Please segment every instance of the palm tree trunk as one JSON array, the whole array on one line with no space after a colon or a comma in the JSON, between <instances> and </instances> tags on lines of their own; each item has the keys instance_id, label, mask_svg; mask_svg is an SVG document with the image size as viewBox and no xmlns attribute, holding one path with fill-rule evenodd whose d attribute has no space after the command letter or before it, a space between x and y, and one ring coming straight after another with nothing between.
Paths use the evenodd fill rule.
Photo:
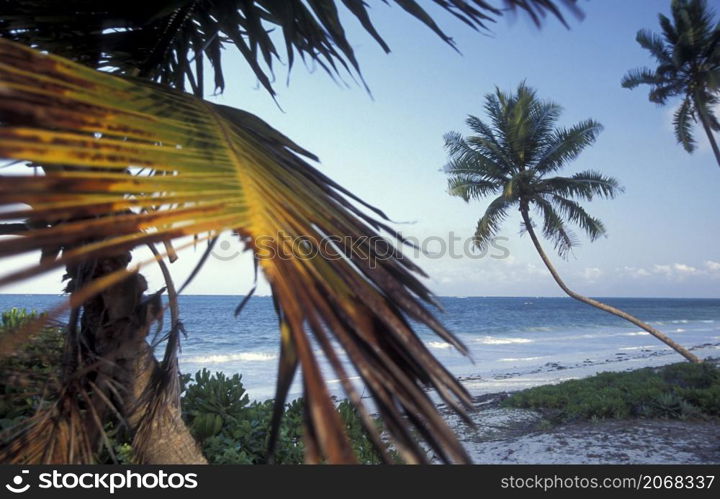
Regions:
<instances>
[{"instance_id":1,"label":"palm tree trunk","mask_svg":"<svg viewBox=\"0 0 720 499\"><path fill-rule=\"evenodd\" d=\"M544 251L534 230L528 213L526 209L521 208L521 214L527 230L538 253L554 279L563 291L571 297L577 300L624 319L641 328L669 346L684 357L691 362L696 363L700 362L699 358L658 330L643 322L631 315L623 311L588 297L579 294L570 289L561 278L557 271Z\"/></svg>"},{"instance_id":2,"label":"palm tree trunk","mask_svg":"<svg viewBox=\"0 0 720 499\"><path fill-rule=\"evenodd\" d=\"M152 393L153 376L159 367L149 345L145 341L138 345L137 356L130 369L134 380L132 384L132 403L127 406L127 420L134 433L133 446L134 457L137 462L154 465L173 464L208 464L199 446L182 419L180 405L169 400L154 401L148 398L148 393Z\"/></svg>"},{"instance_id":3,"label":"palm tree trunk","mask_svg":"<svg viewBox=\"0 0 720 499\"><path fill-rule=\"evenodd\" d=\"M702 125L704 129L709 141L719 167L720 167L720 149L714 137L713 133L706 115L705 116L704 107L699 106L698 100L696 97L695 102L695 107L699 116Z\"/></svg>"},{"instance_id":4,"label":"palm tree trunk","mask_svg":"<svg viewBox=\"0 0 720 499\"><path fill-rule=\"evenodd\" d=\"M104 291L84 304L80 332L84 344L89 346L89 358L96 360L95 388L103 393L96 394L96 412L108 418L114 411L108 410L107 401L112 401L133 436L134 457L140 464L207 464L206 460L182 418L178 395L162 388L155 390L160 368L147 341L148 332L162 305L145 299L146 281L142 275L136 274ZM129 254L101 259L94 264L95 270L87 278L96 279L105 273L126 267L130 258Z\"/></svg>"}]
</instances>

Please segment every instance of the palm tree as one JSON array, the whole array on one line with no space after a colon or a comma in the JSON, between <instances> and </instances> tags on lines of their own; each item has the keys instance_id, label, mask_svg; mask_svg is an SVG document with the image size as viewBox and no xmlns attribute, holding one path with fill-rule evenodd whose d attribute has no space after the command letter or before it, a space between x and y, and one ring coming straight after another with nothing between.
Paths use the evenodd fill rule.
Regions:
<instances>
[{"instance_id":1,"label":"palm tree","mask_svg":"<svg viewBox=\"0 0 720 499\"><path fill-rule=\"evenodd\" d=\"M346 74L363 79L337 7L340 3L386 51L390 49L372 24L366 3L359 0L218 1L172 0L138 3L106 0L0 0L0 158L26 161L43 169L41 176L5 176L0 183L0 220L8 222L1 230L0 257L35 251L43 253L39 264L0 276L0 286L56 268L67 269L70 314L61 392L30 421L4 437L0 451L3 461L70 463L90 462L103 439L103 426L109 421L124 425L133 436L133 448L141 463L201 462L205 461L180 417L176 355L182 328L176 297L188 283L175 288L168 266L184 246L208 243L191 278L197 275L221 232L232 231L256 256L257 267L271 284L279 321L281 352L271 444L291 381L301 366L307 411L305 418L308 461L354 462L345 430L333 407L310 340L316 341L357 408L372 439L380 445L380 435L334 350L339 344L359 372L398 450L409 463L427 459L417 435L445 461L464 462L469 459L423 388L431 385L449 405L461 412L471 400L462 386L430 353L411 327L411 320L423 322L464 353L465 349L430 313L434 298L418 279L421 270L401 257L380 234L397 237L382 212L367 205L307 163L317 158L250 113L205 101L206 70L211 69L215 91L225 88L222 53L228 44L238 50L263 86L271 95L273 67L283 49L289 67L297 57L315 63L336 78ZM165 278L171 318L164 357L156 361L145 337L160 314L162 289L150 295L140 269L158 263ZM481 0L433 0L436 5L478 30L505 13ZM537 23L549 13L564 22L558 3L575 12L574 0L507 0L505 5L528 13ZM394 2L452 45L452 41L417 2ZM38 323L0 338L0 356L10 354ZM320 243L326 238L371 241L359 253ZM287 244L299 238L308 250L319 247L334 253L301 259ZM151 259L130 265L133 249L147 244L155 255Z\"/></svg>"},{"instance_id":2,"label":"palm tree","mask_svg":"<svg viewBox=\"0 0 720 499\"><path fill-rule=\"evenodd\" d=\"M689 154L695 150L696 144L692 131L693 122L700 122L709 141L717 162L720 167L720 150L713 133L720 131L720 124L712 109L719 104L720 80L720 22L714 21L714 17L705 0L673 0L671 4L672 22L666 15L658 14L663 36L645 30L638 31L636 41L657 60L658 65L654 70L643 68L630 71L622 79L622 86L631 89L641 85L650 85L649 101L665 105L670 97L681 96L682 100L674 115L673 123L677 140Z\"/></svg>"},{"instance_id":3,"label":"palm tree","mask_svg":"<svg viewBox=\"0 0 720 499\"><path fill-rule=\"evenodd\" d=\"M484 250L497 233L511 209L518 208L523 224L542 260L561 289L572 298L627 320L661 340L692 362L699 362L698 358L661 332L624 311L576 293L565 284L545 252L536 233L531 214L533 208L542 221L542 234L551 242L561 257L565 257L578 241L567 223L573 223L594 240L606 233L603 223L586 212L577 200L591 201L594 197L612 198L622 190L617 180L594 171L584 171L568 177L551 176L577 157L585 148L594 143L602 125L592 120L586 120L566 129L555 127L562 108L555 103L538 99L535 91L522 83L513 96L499 90L486 96L484 108L490 120L488 124L473 116L468 116L467 123L475 135L465 138L455 131L446 135L446 148L451 158L445 170L449 176L449 193L467 201L499 194L489 205L477 225L474 240L477 247Z\"/></svg>"}]
</instances>

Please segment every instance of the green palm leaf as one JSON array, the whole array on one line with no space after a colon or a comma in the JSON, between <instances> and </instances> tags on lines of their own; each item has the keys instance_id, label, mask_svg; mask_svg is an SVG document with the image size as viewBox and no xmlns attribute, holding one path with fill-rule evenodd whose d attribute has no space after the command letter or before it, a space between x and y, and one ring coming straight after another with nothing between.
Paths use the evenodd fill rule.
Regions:
<instances>
[{"instance_id":1,"label":"green palm leaf","mask_svg":"<svg viewBox=\"0 0 720 499\"><path fill-rule=\"evenodd\" d=\"M547 173L555 171L571 161L575 160L584 149L595 143L598 135L602 130L602 125L592 120L586 120L566 129L560 129L544 134L545 142L542 146L542 150L538 152L534 167L538 172Z\"/></svg>"},{"instance_id":2,"label":"green palm leaf","mask_svg":"<svg viewBox=\"0 0 720 499\"><path fill-rule=\"evenodd\" d=\"M673 123L678 143L682 144L683 148L688 152L693 152L696 146L692 131L692 126L695 120L693 115L694 113L691 99L686 98L674 114L673 119Z\"/></svg>"},{"instance_id":3,"label":"green palm leaf","mask_svg":"<svg viewBox=\"0 0 720 499\"><path fill-rule=\"evenodd\" d=\"M467 456L423 388L432 386L447 403L458 410L471 399L456 379L434 358L410 326L409 319L423 323L464 353L466 348L444 328L423 305L433 299L418 279L421 272L380 235L380 231L394 232L382 222L370 216L341 188L301 158L313 156L254 116L145 82L123 79L0 39L0 157L25 160L47 165L44 176L4 176L0 185L0 217L4 220L31 219L33 228L21 236L0 239L0 257L55 247L64 248L58 257L0 277L0 285L102 255L110 255L149 243L178 240L188 236L211 240L224 231L233 231L254 254L273 291L280 317L283 349L278 389L280 398L299 363L308 404L307 422L309 446L318 450L316 457L334 462L353 462L352 453L310 343L316 339L341 379L348 381L332 345L339 343L362 378L400 451L410 461L426 460L411 428L445 461L464 462ZM76 304L138 268L111 273L72 295ZM340 244L323 244L328 239L361 242L354 252ZM351 382L344 383L351 401L363 405ZM378 439L374 425L365 417L367 430ZM292 244L302 240L300 253Z\"/></svg>"},{"instance_id":4,"label":"green palm leaf","mask_svg":"<svg viewBox=\"0 0 720 499\"><path fill-rule=\"evenodd\" d=\"M540 197L533 198L533 203L541 213L543 222L543 235L553 243L555 249L560 256L564 258L568 255L572 248L578 244L576 236L567 226L561 215L557 212L551 203Z\"/></svg>"},{"instance_id":5,"label":"green palm leaf","mask_svg":"<svg viewBox=\"0 0 720 499\"><path fill-rule=\"evenodd\" d=\"M493 200L488 206L484 214L478 222L474 236L474 242L477 248L481 250L487 249L492 239L498 232L508 214L509 209L513 203L502 195Z\"/></svg>"},{"instance_id":6,"label":"green palm leaf","mask_svg":"<svg viewBox=\"0 0 720 499\"><path fill-rule=\"evenodd\" d=\"M566 197L573 197L590 201L595 197L611 199L624 190L616 179L604 175L598 172L590 171L576 173L570 177L553 177L544 179L536 184L536 191L540 193L548 193L555 194Z\"/></svg>"},{"instance_id":7,"label":"green palm leaf","mask_svg":"<svg viewBox=\"0 0 720 499\"><path fill-rule=\"evenodd\" d=\"M642 68L630 70L622 79L622 86L631 89L641 85L650 86L648 97L651 102L664 105L673 97L681 97L682 103L674 115L674 128L677 141L688 152L692 153L695 149L695 142L692 133L692 125L696 122L702 125L709 141L717 162L720 167L720 149L712 131L720 131L720 124L714 112L720 89L720 23L714 20L714 13L705 0L671 0L672 19L660 13L659 18L662 36L643 29L637 33L636 41L656 59L657 65L654 69Z\"/></svg>"},{"instance_id":8,"label":"green palm leaf","mask_svg":"<svg viewBox=\"0 0 720 499\"><path fill-rule=\"evenodd\" d=\"M660 63L669 64L671 63L671 54L666 46L662 37L648 30L639 30L636 36L636 40L640 46L649 51Z\"/></svg>"},{"instance_id":9,"label":"green palm leaf","mask_svg":"<svg viewBox=\"0 0 720 499\"><path fill-rule=\"evenodd\" d=\"M576 202L557 195L552 195L550 201L556 208L566 219L574 223L582 229L589 237L591 241L594 241L606 233L605 225L598 219L589 215L582 206Z\"/></svg>"},{"instance_id":10,"label":"green palm leaf","mask_svg":"<svg viewBox=\"0 0 720 499\"><path fill-rule=\"evenodd\" d=\"M226 83L223 68L223 48L232 44L252 70L261 85L273 95L274 65L279 62L291 69L296 59L314 63L333 77L347 73L359 75L359 64L345 30L346 17L355 18L386 52L391 50L373 24L368 3L363 0L222 0L157 0L142 3L113 0L0 0L0 36L67 57L93 67L148 77L160 83L182 89L189 83L196 94L203 95L204 60L209 61L213 69L215 89L222 90ZM500 9L483 0L435 0L421 3L413 0L394 0L394 4L429 28L448 44L455 46L452 38L445 33L429 13L427 4L450 13L475 30L484 29L508 10L526 13L538 26L546 16L554 16L567 26L563 11L582 17L575 0L505 0L506 9Z\"/></svg>"}]
</instances>

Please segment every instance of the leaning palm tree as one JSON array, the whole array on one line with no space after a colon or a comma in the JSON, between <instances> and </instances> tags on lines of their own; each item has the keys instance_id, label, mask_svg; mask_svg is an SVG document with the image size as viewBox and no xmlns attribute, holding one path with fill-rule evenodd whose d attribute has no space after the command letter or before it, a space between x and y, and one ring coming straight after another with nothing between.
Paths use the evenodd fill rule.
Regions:
<instances>
[{"instance_id":1,"label":"leaning palm tree","mask_svg":"<svg viewBox=\"0 0 720 499\"><path fill-rule=\"evenodd\" d=\"M673 123L677 141L691 154L697 146L692 131L693 122L700 122L711 146L717 162L720 167L720 150L713 133L720 131L720 123L713 110L720 101L720 22L714 20L714 14L708 7L705 0L673 0L671 4L672 21L665 15L659 14L662 36L643 29L637 33L636 41L657 60L658 66L653 70L646 68L632 70L625 75L622 81L623 87L632 89L640 85L650 85L649 101L659 104L666 104L671 97L681 96L682 100L674 115Z\"/></svg>"},{"instance_id":2,"label":"leaning palm tree","mask_svg":"<svg viewBox=\"0 0 720 499\"><path fill-rule=\"evenodd\" d=\"M584 171L568 177L551 176L576 158L587 146L593 144L602 126L593 120L583 121L569 128L555 128L562 109L557 104L539 99L535 91L522 83L513 96L499 90L485 97L485 110L490 120L488 124L473 116L468 116L467 123L475 135L465 138L455 131L446 135L446 147L451 158L445 170L449 176L449 194L463 198L467 202L498 194L491 202L477 225L473 241L481 249L486 248L498 231L511 209L519 209L526 230L542 260L557 283L570 297L627 320L646 331L665 343L692 362L699 362L698 358L661 332L626 312L575 292L566 285L545 252L537 235L531 214L533 209L542 221L542 233L552 244L561 257L565 257L577 241L567 222L575 224L593 240L606 233L603 223L586 212L577 200L591 200L595 197L613 198L621 189L617 180L594 171Z\"/></svg>"},{"instance_id":3,"label":"leaning palm tree","mask_svg":"<svg viewBox=\"0 0 720 499\"><path fill-rule=\"evenodd\" d=\"M268 445L271 449L290 382L301 367L306 401L305 430L309 461L354 462L352 451L320 370L313 340L332 367L381 451L383 446L373 422L336 351L339 344L360 374L398 450L410 463L427 459L417 435L445 461L466 462L468 457L423 388L431 386L458 411L470 401L467 392L430 353L411 328L412 320L424 323L464 352L464 348L431 314L434 298L418 279L421 270L400 257L381 235L396 236L380 210L368 212L364 203L309 164L316 158L252 114L203 100L210 79L218 92L226 86L222 55L228 46L238 50L262 86L272 95L273 64L283 58L289 68L297 58L316 64L336 78L346 74L362 81L359 66L343 25L354 17L386 52L389 48L372 23L367 3L360 0L252 0L169 0L140 3L114 0L0 0L0 159L20 160L41 168L40 175L7 175L0 183L0 234L0 257L35 251L42 253L39 264L0 275L0 286L58 268L66 269L70 311L61 391L28 422L0 437L0 460L27 463L92 463L108 421L123 425L131 435L136 456L143 463L204 462L203 456L180 417L177 354L182 327L176 298L186 285L175 287L169 267L183 247L207 244L192 277L197 275L221 232L233 232L256 256L257 267L270 283L278 316L281 343L275 412ZM478 30L506 12L481 0L433 0L436 5ZM538 24L548 13L563 20L558 4L576 12L575 0L505 0L505 5L528 13ZM164 290L171 306L165 354L157 362L146 339L152 324L160 317ZM395 4L453 44L424 8L412 0L396 0ZM151 264L160 265L167 286L149 294L140 270ZM28 327L0 338L0 356L11 354L32 330ZM132 249L148 245L154 257L131 264ZM319 257L306 258L293 252L292 242L300 239L309 254L322 247ZM360 248L324 244L329 240L370 241Z\"/></svg>"}]
</instances>

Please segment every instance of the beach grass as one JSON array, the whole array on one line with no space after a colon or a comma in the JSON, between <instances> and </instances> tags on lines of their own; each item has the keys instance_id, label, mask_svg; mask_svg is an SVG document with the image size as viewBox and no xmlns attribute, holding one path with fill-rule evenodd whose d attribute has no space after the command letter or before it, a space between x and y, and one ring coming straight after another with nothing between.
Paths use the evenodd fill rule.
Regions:
<instances>
[{"instance_id":1,"label":"beach grass","mask_svg":"<svg viewBox=\"0 0 720 499\"><path fill-rule=\"evenodd\" d=\"M516 392L503 402L504 407L534 409L543 412L546 418L555 423L562 423L585 420L644 418L675 419L720 419L720 370L714 362L707 361L700 364L684 363L672 364L657 368L645 368L623 372L605 372L587 378L567 381L554 385L545 385Z\"/></svg>"}]
</instances>

